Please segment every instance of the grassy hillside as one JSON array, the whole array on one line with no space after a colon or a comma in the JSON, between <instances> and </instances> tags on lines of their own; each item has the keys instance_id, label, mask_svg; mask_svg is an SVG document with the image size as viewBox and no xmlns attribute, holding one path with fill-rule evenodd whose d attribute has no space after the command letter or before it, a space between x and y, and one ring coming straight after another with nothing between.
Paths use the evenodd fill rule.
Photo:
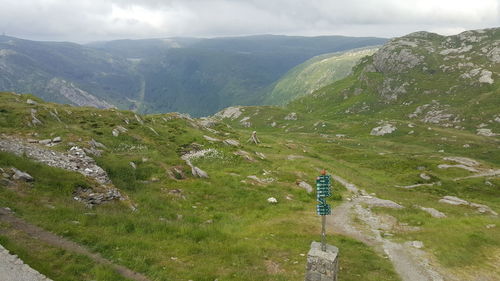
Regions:
<instances>
[{"instance_id":1,"label":"grassy hillside","mask_svg":"<svg viewBox=\"0 0 500 281\"><path fill-rule=\"evenodd\" d=\"M298 97L310 94L315 91L336 81L346 77L361 58L373 54L377 48L367 48L369 49L354 50L342 53L334 53L321 55L313 58L295 67L277 81L270 94L266 96L264 104L270 104L283 105Z\"/></svg>"},{"instance_id":2,"label":"grassy hillside","mask_svg":"<svg viewBox=\"0 0 500 281\"><path fill-rule=\"evenodd\" d=\"M0 168L16 167L31 174L36 180L31 184L2 185L0 189L0 206L11 208L16 214L32 223L84 245L116 263L145 274L152 280L256 280L299 280L303 279L305 258L310 242L319 238L319 218L314 214L315 197L296 185L297 178L312 184L317 171L324 163L314 158L292 161L285 168L282 163L292 152L287 146L287 137L261 136L266 145L258 146L247 144L248 132L235 131L222 124L206 129L197 121L175 114L141 116L143 125L130 112L111 109L102 110L45 103L32 96L1 93L0 98L0 125L3 134L24 139L30 138L43 139L60 135L64 141L50 149L63 152L74 146L90 148L88 141L94 139L106 146L101 157L94 156L98 164L106 170L113 182L138 209L132 212L128 204L120 202L108 203L89 209L73 198L72 192L79 187L93 188L94 183L80 174L46 166L2 152L0 156ZM111 280L109 269L105 268L87 270L67 268L74 261L58 259L59 252L41 243L37 251L30 251L25 243L26 238L16 232L2 232L0 236L5 246L29 262L36 269L56 280ZM343 280L380 280L381 276L390 280L398 280L389 263L362 243L340 236L334 236L331 241L343 251L341 276ZM193 159L192 163L208 173L209 179L191 177L190 168L179 158L184 152L210 148L214 151L207 156ZM240 148L206 140L203 135L221 139L240 140ZM27 126L32 108L37 110L36 117L44 123L36 127ZM114 138L111 131L119 125L129 130ZM248 152L252 160L233 154L241 150ZM277 197L278 205L266 202L269 197ZM26 104L28 98L38 101L37 105ZM338 187L336 198L340 200L342 189ZM266 158L261 160L255 152L262 152ZM181 171L172 177L173 167ZM59 121L49 112L58 112ZM135 162L136 170L128 163ZM258 176L258 180L247 176Z\"/></svg>"},{"instance_id":3,"label":"grassy hillside","mask_svg":"<svg viewBox=\"0 0 500 281\"><path fill-rule=\"evenodd\" d=\"M79 174L45 166L7 153L0 154L0 167L6 169L13 166L35 176L34 183L0 184L0 206L8 206L24 219L88 247L116 263L145 274L153 280L303 280L306 253L312 240L319 239L320 223L315 213L315 196L297 185L302 181L312 184L322 168L353 183L366 192L351 193L338 183L334 183L334 195L329 201L335 207L352 204L352 216L346 217L361 237L374 237L383 244L359 243L359 237L333 233L340 229L328 228L329 242L341 248L340 280L401 280L390 262L395 260L383 246L396 245L404 250L411 249L445 280L494 280L499 274L500 231L498 214L500 210L499 97L499 28L446 37L420 32L392 40L354 67L351 75L282 107L254 106L229 108L209 119L193 119L177 114L160 114L135 117L133 112L112 109L102 110L45 103L31 96L6 93L0 95L0 126L4 137L13 136L21 139L62 137L62 143L49 148L62 153L76 145L89 149L91 138L106 145L101 156L92 156L129 200L108 203L89 209L73 199L72 192L79 187L93 188L95 183ZM23 239L14 233L0 233L7 247L32 262L35 268L54 278L64 280L107 280L103 275L112 274L109 269L89 262L89 270L75 269L57 270L63 262L50 247L28 252ZM208 178L193 177L189 166L180 158L188 152L204 154L190 159L193 165L208 173ZM370 207L367 202L376 198L391 200L402 208ZM455 196L468 202L454 205L442 201L445 196ZM256 131L262 143L253 145L246 140ZM35 127L26 125L33 119L32 108L42 124ZM445 216L434 217L424 209L432 208ZM115 137L111 132L119 126L126 129ZM41 265L48 257L55 266L50 268ZM239 146L229 145L227 139L239 141ZM273 205L266 200L275 197L279 203ZM27 98L35 99L39 104L27 103ZM376 135L389 128L390 134ZM135 212L130 209L130 203L138 208Z\"/></svg>"}]
</instances>

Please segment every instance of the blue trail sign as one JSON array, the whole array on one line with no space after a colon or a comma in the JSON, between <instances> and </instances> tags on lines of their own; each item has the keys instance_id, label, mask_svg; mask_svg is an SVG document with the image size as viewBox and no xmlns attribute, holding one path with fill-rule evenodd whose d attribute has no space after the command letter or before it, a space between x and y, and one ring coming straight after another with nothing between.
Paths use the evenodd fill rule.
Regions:
<instances>
[{"instance_id":1,"label":"blue trail sign","mask_svg":"<svg viewBox=\"0 0 500 281\"><path fill-rule=\"evenodd\" d=\"M318 203L316 207L317 214L322 217L322 243L321 247L323 251L326 251L326 215L331 215L331 209L330 205L326 203L326 198L331 196L331 179L330 175L326 175L326 171L322 169L321 175L317 177L316 181L317 195L317 199Z\"/></svg>"}]
</instances>

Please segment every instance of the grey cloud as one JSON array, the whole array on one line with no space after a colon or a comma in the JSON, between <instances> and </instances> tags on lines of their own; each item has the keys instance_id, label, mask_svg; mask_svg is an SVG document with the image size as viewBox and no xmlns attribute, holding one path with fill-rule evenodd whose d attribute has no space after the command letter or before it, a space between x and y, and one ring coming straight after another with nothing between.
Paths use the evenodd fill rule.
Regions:
<instances>
[{"instance_id":1,"label":"grey cloud","mask_svg":"<svg viewBox=\"0 0 500 281\"><path fill-rule=\"evenodd\" d=\"M339 34L358 36L380 36L391 37L419 30L425 30L449 33L458 32L462 30L496 26L500 26L500 0L483 0L479 1L461 0L415 0L411 1L391 0L299 0L144 0L74 0L62 1L40 0L0 0L0 31L15 36L37 39L83 41L123 38L137 38L183 36L220 36L270 33L301 35Z\"/></svg>"}]
</instances>

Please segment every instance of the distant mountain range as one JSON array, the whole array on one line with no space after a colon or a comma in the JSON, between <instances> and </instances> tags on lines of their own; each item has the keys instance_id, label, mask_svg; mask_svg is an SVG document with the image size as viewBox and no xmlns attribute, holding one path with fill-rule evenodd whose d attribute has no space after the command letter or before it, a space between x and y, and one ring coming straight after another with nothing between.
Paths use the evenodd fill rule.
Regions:
<instances>
[{"instance_id":1,"label":"distant mountain range","mask_svg":"<svg viewBox=\"0 0 500 281\"><path fill-rule=\"evenodd\" d=\"M279 97L269 98L280 78L294 67L315 56L330 53L383 44L386 38L329 36L315 37L301 37L261 35L255 36L206 39L192 38L180 38L108 41L81 45L72 43L31 41L0 35L0 90L35 94L49 101L99 107L115 107L134 110L144 113L152 113L178 111L198 116L209 115L229 105L258 105L268 103L284 103Z\"/></svg>"}]
</instances>

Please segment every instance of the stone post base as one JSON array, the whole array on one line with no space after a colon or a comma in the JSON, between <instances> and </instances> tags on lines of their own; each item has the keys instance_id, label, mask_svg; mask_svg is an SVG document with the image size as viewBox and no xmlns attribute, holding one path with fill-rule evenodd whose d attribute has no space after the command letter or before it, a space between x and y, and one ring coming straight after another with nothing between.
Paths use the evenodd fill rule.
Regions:
<instances>
[{"instance_id":1,"label":"stone post base","mask_svg":"<svg viewBox=\"0 0 500 281\"><path fill-rule=\"evenodd\" d=\"M327 244L325 252L321 250L321 243L317 242L312 242L311 247L308 253L306 270L305 281L337 281L338 265L338 259L339 251L337 247Z\"/></svg>"}]
</instances>

